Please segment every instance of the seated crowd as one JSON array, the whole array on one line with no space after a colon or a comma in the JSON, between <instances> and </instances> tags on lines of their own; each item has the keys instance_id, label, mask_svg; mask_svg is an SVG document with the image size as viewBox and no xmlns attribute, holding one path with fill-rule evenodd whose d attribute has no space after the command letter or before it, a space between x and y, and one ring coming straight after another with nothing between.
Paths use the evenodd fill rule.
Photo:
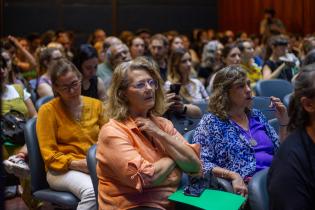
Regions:
<instances>
[{"instance_id":1,"label":"seated crowd","mask_svg":"<svg viewBox=\"0 0 315 210\"><path fill-rule=\"evenodd\" d=\"M153 34L145 28L133 33L125 30L119 37L109 36L101 29L96 29L87 42L74 49L73 33L66 31L49 31L40 36L35 34L26 38L11 36L1 39L1 55L2 115L18 112L26 119L37 117L37 136L50 188L59 191L69 191L80 200L77 209L125 209L173 209L174 205L167 198L178 189L183 172L202 181L208 174L228 180L232 186L234 193L247 197L248 193L247 185L258 171L269 169L268 186L270 197L270 209L315 209L315 183L315 127L315 88L314 84L315 60L315 35L297 38L289 34L271 35L260 40L243 32L237 38L231 30L213 35L213 30L197 30L192 39L175 31ZM31 193L27 146L23 143L17 143L1 138L4 155L4 166L7 172L20 178L20 183L23 189L22 199L30 209L40 209L42 202L33 198ZM268 96L273 114L279 125L279 129L274 129L261 110L251 107L256 94L254 89L259 80L283 79L291 83L294 90L291 95L289 110L277 96ZM98 199L95 196L86 160L88 148L97 143ZM184 132L177 130L173 116L197 120L191 144L183 138ZM51 100L36 110L34 104L40 97L53 96Z\"/></svg>"}]
</instances>

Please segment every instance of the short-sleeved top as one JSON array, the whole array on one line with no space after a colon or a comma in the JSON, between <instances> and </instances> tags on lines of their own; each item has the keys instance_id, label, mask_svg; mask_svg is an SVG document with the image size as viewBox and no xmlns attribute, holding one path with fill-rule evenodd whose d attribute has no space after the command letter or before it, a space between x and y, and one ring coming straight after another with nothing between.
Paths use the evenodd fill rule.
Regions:
<instances>
[{"instance_id":1,"label":"short-sleeved top","mask_svg":"<svg viewBox=\"0 0 315 210\"><path fill-rule=\"evenodd\" d=\"M97 83L98 85L98 77L96 76L94 76L89 80L90 84L89 88L85 90L84 91L83 86L82 84L81 94L84 96L90 97L92 98L99 99L98 94Z\"/></svg>"},{"instance_id":2,"label":"short-sleeved top","mask_svg":"<svg viewBox=\"0 0 315 210\"><path fill-rule=\"evenodd\" d=\"M29 99L30 97L30 93L28 93L24 88L23 90L23 86L18 84L13 84L15 85L7 85L6 84L4 93L2 95L2 104L1 111L2 109L2 114L4 114L10 111L10 110L14 110L18 111L24 115L26 118L28 114L28 110L26 106L25 101Z\"/></svg>"},{"instance_id":3,"label":"short-sleeved top","mask_svg":"<svg viewBox=\"0 0 315 210\"><path fill-rule=\"evenodd\" d=\"M53 99L40 107L36 127L40 150L45 164L46 170L56 171L60 173L68 172L69 168L69 165L72 160L76 160L85 159L88 150L92 145L96 143L101 126L105 123L104 108L101 101L88 97L82 96L83 107L82 108L82 113L80 121L74 120L66 110L63 103L59 97Z\"/></svg>"},{"instance_id":4,"label":"short-sleeved top","mask_svg":"<svg viewBox=\"0 0 315 210\"><path fill-rule=\"evenodd\" d=\"M150 183L153 177L155 169L153 163L164 157L168 157L162 144L153 144L150 140L146 138L138 128L133 119L129 117L126 121L120 122L112 119L102 127L98 140L96 157L98 161L97 168L97 172L99 180L99 192L98 196L99 209L127 209L142 206L164 209L170 209L170 203L167 198L171 193L175 192L179 184L181 177L181 172L177 166L159 186L148 188L144 187ZM170 135L175 137L175 139L190 146L199 157L199 145L194 145L188 144L185 140L176 130L170 121L164 118L151 116L151 119L157 126Z\"/></svg>"},{"instance_id":5,"label":"short-sleeved top","mask_svg":"<svg viewBox=\"0 0 315 210\"><path fill-rule=\"evenodd\" d=\"M230 170L239 173L244 178L253 175L256 171L256 159L255 148L250 143L247 138L238 126L237 126L229 120L222 120L217 116L212 113L209 113L204 115L195 131L193 138L193 143L200 144L201 146L201 158L203 165L203 170L206 172L210 171L216 166ZM250 112L249 116L262 125L268 138L271 139L273 147L273 152L275 153L279 147L280 144L278 136L273 128L261 112L255 109Z\"/></svg>"},{"instance_id":6,"label":"short-sleeved top","mask_svg":"<svg viewBox=\"0 0 315 210\"><path fill-rule=\"evenodd\" d=\"M269 197L270 210L314 210L315 208L315 144L307 133L305 128L299 128L290 134L282 144L274 158L268 174L267 182Z\"/></svg>"},{"instance_id":7,"label":"short-sleeved top","mask_svg":"<svg viewBox=\"0 0 315 210\"><path fill-rule=\"evenodd\" d=\"M182 87L180 88L186 88L188 95L189 96L181 95L187 102L195 104L206 103L209 98L209 96L204 86L199 80L194 78L190 78L189 83ZM165 82L164 87L166 91L169 91L170 87L171 83L172 84L169 80Z\"/></svg>"}]
</instances>

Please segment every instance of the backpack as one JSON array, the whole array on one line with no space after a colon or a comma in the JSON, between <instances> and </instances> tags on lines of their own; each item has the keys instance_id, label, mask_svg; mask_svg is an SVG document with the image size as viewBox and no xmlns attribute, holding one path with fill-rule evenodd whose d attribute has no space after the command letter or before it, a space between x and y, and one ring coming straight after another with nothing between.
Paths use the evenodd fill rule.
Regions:
<instances>
[{"instance_id":1,"label":"backpack","mask_svg":"<svg viewBox=\"0 0 315 210\"><path fill-rule=\"evenodd\" d=\"M23 114L15 110L11 110L11 111L2 116L0 121L1 129L1 140L3 144L8 145L14 145L21 146L25 144L24 132L24 128L26 123L26 119L24 118Z\"/></svg>"}]
</instances>

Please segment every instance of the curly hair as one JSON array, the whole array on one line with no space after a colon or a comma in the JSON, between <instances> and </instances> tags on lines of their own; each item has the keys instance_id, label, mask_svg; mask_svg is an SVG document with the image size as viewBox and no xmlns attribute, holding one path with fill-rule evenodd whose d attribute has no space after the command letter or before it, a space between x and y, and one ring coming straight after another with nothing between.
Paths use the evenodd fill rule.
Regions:
<instances>
[{"instance_id":1,"label":"curly hair","mask_svg":"<svg viewBox=\"0 0 315 210\"><path fill-rule=\"evenodd\" d=\"M309 122L310 118L308 113L303 107L301 103L301 99L302 97L306 97L310 99L315 97L315 85L314 81L315 75L315 64L309 64L311 65L304 66L300 71L296 77L294 81L294 91L289 104L288 113L290 118L288 126L288 130L291 131L297 128L301 128L306 126Z\"/></svg>"},{"instance_id":2,"label":"curly hair","mask_svg":"<svg viewBox=\"0 0 315 210\"><path fill-rule=\"evenodd\" d=\"M161 116L165 112L166 108L165 109L164 92L162 86L163 82L160 76L159 72L159 68L155 62L145 57L138 57L131 61L120 63L115 69L112 77L112 81L108 91L108 99L105 103L106 110L111 110L106 113L107 119L114 119L120 121L127 119L129 115L129 105L124 93L128 87L129 83L128 78L128 72L136 70L143 70L149 73L152 78L158 82L158 87L155 93L155 104L153 108L149 112L155 115Z\"/></svg>"},{"instance_id":3,"label":"curly hair","mask_svg":"<svg viewBox=\"0 0 315 210\"><path fill-rule=\"evenodd\" d=\"M246 72L241 66L237 65L230 65L220 70L214 75L215 77L213 83L213 87L211 97L210 95L208 110L223 120L227 120L228 118L228 113L231 107L231 102L229 96L229 90L231 89L232 85L242 83L246 83Z\"/></svg>"}]
</instances>

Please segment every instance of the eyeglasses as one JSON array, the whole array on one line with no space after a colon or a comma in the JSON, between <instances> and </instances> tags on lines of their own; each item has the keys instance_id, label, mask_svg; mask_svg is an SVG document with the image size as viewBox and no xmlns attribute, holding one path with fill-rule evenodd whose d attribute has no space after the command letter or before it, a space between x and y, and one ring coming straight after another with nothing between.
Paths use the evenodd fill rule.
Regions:
<instances>
[{"instance_id":1,"label":"eyeglasses","mask_svg":"<svg viewBox=\"0 0 315 210\"><path fill-rule=\"evenodd\" d=\"M75 81L68 85L63 85L59 86L59 90L63 92L70 91L72 89L76 89L80 86L81 82L81 80L76 80L78 81Z\"/></svg>"},{"instance_id":2,"label":"eyeglasses","mask_svg":"<svg viewBox=\"0 0 315 210\"><path fill-rule=\"evenodd\" d=\"M145 88L147 83L152 89L157 89L158 87L158 82L156 80L150 79L145 81L140 81L134 84L135 85L130 85L133 87L140 90Z\"/></svg>"}]
</instances>

